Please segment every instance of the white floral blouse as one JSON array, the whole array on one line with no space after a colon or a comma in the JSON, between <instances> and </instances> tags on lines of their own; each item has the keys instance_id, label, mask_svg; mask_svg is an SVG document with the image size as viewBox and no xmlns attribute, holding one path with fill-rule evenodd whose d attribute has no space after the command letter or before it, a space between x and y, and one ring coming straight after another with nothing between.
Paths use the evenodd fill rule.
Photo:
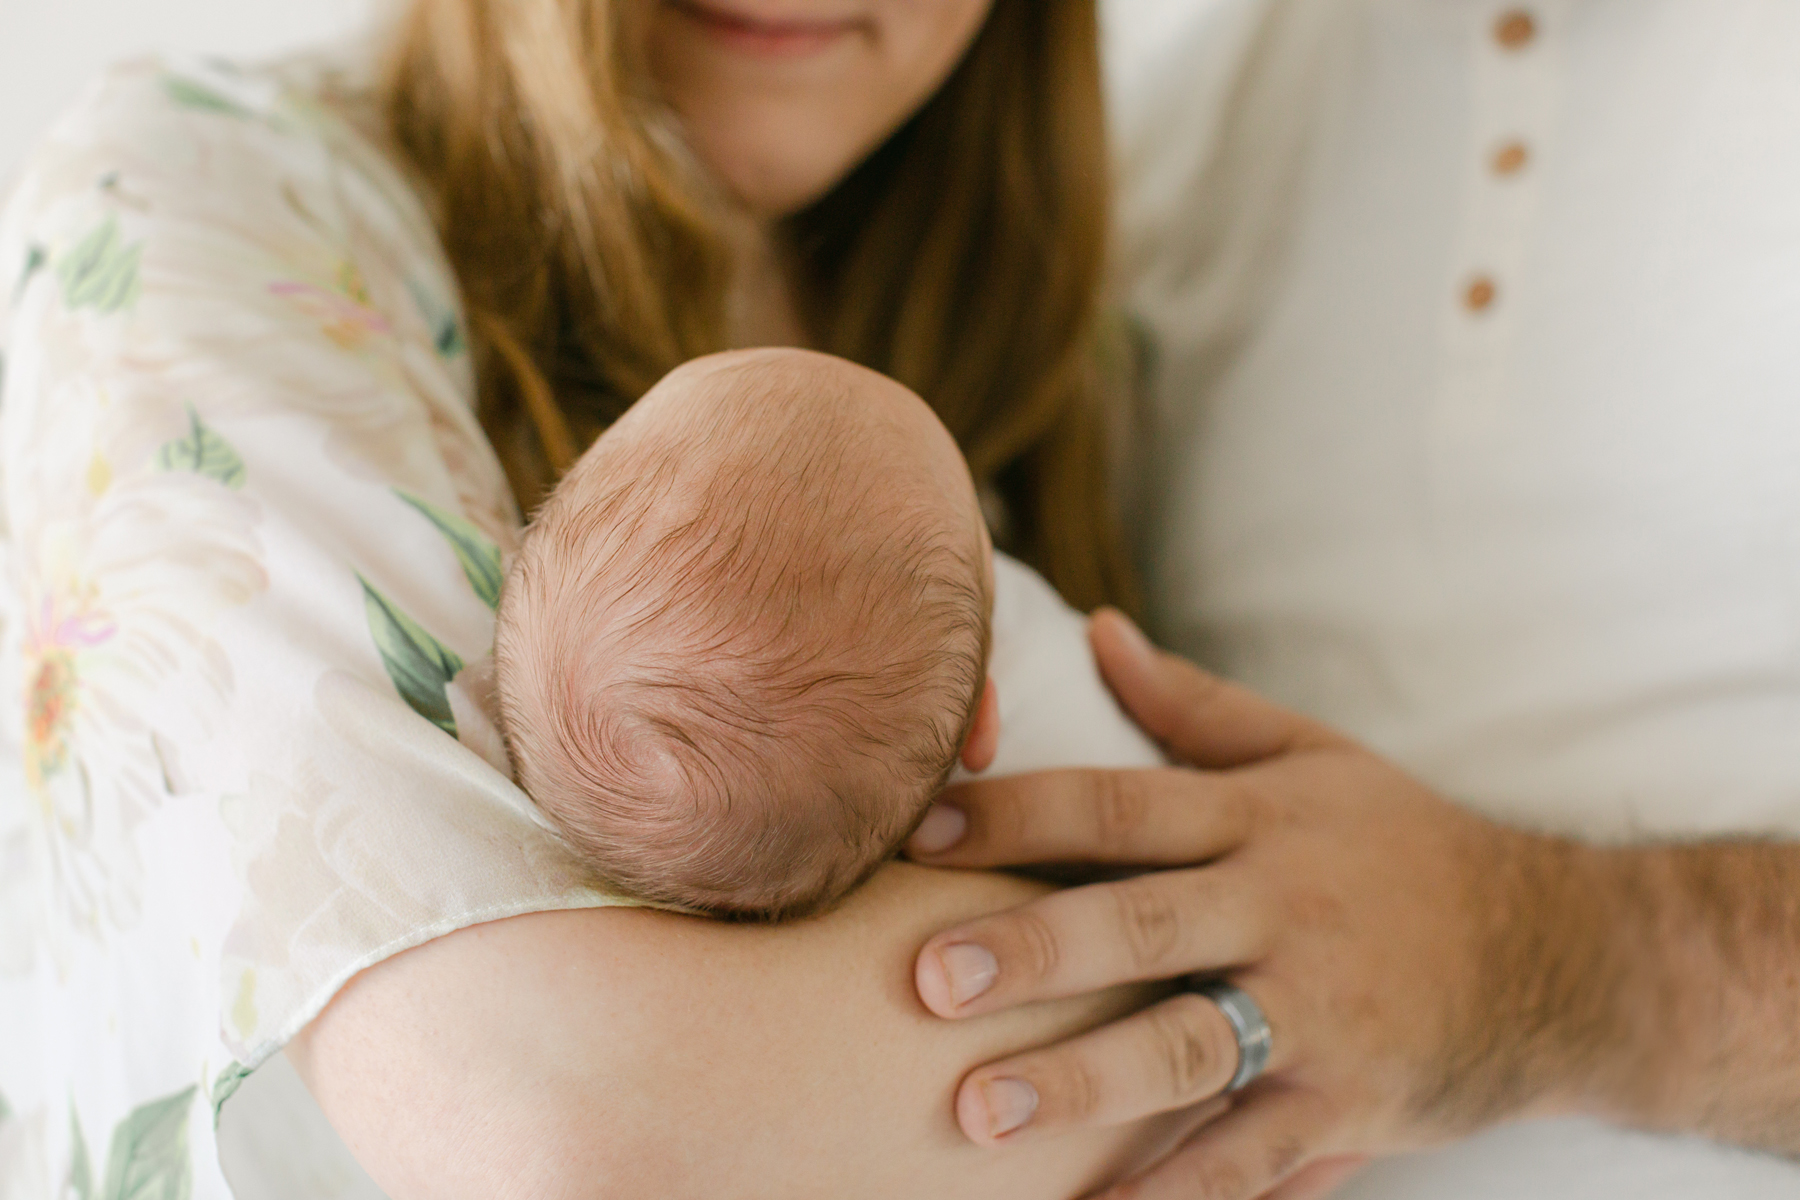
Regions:
<instances>
[{"instance_id":1,"label":"white floral blouse","mask_svg":"<svg viewBox=\"0 0 1800 1200\"><path fill-rule=\"evenodd\" d=\"M362 967L461 926L519 912L620 902L588 885L513 784L482 699L493 609L518 516L473 412L473 381L452 277L422 206L390 163L290 73L144 62L114 70L50 135L24 172L0 222L0 622L0 986L0 1197L229 1197L213 1137L219 1107Z\"/></svg>"}]
</instances>

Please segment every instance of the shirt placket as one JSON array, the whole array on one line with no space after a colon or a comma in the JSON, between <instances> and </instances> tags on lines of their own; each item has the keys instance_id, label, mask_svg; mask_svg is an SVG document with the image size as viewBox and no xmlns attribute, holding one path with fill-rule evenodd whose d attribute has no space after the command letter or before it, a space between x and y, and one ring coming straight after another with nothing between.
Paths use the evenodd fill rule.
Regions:
<instances>
[{"instance_id":1,"label":"shirt placket","mask_svg":"<svg viewBox=\"0 0 1800 1200\"><path fill-rule=\"evenodd\" d=\"M1447 451L1491 438L1506 419L1510 361L1516 335L1527 252L1542 193L1543 164L1551 150L1561 91L1566 0L1537 0L1533 3L1474 6L1469 37L1472 85L1469 136L1464 152L1462 217L1442 295L1442 370L1436 426L1441 447Z\"/></svg>"}]
</instances>

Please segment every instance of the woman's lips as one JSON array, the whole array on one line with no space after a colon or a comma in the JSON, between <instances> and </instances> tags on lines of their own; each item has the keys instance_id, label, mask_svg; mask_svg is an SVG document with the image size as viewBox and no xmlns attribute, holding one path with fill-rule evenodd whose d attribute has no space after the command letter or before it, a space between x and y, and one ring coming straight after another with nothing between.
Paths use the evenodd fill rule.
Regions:
<instances>
[{"instance_id":1,"label":"woman's lips","mask_svg":"<svg viewBox=\"0 0 1800 1200\"><path fill-rule=\"evenodd\" d=\"M845 38L865 31L867 22L856 18L823 19L758 17L696 0L666 0L670 7L716 39L740 51L768 57L799 57L825 49Z\"/></svg>"}]
</instances>

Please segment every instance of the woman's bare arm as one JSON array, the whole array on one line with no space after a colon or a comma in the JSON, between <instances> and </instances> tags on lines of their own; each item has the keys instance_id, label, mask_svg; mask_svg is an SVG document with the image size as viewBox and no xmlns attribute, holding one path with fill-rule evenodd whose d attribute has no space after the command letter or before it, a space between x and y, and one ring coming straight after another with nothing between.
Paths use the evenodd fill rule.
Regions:
<instances>
[{"instance_id":1,"label":"woman's bare arm","mask_svg":"<svg viewBox=\"0 0 1800 1200\"><path fill-rule=\"evenodd\" d=\"M952 1024L931 1019L913 995L912 958L928 935L943 924L1017 905L1043 889L1015 879L896 865L885 870L838 911L816 920L776 927L736 926L640 910L599 909L525 916L463 930L381 963L354 979L287 1051L352 1151L394 1200L422 1197L706 1197L721 1200L954 1200L957 1196L1057 1200L1085 1193L1170 1136L1169 1124L1102 1131L1015 1150L976 1148L959 1132L951 1108L957 1081L976 1063L1098 1023L1145 999L1127 990Z\"/></svg>"}]
</instances>

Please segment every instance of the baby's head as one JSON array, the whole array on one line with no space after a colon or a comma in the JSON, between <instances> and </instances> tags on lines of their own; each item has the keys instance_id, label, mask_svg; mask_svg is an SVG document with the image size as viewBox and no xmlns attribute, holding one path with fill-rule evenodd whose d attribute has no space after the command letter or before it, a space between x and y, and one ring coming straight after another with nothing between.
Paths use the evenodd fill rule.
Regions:
<instances>
[{"instance_id":1,"label":"baby's head","mask_svg":"<svg viewBox=\"0 0 1800 1200\"><path fill-rule=\"evenodd\" d=\"M991 552L967 468L949 434L919 398L895 382L839 359L791 349L716 354L673 371L597 441L562 482L529 529L501 598L496 655L502 718L521 785L607 879L645 898L735 915L796 916L833 902L873 871L911 831L957 760L990 757L995 708L985 682L992 581Z\"/></svg>"}]
</instances>

